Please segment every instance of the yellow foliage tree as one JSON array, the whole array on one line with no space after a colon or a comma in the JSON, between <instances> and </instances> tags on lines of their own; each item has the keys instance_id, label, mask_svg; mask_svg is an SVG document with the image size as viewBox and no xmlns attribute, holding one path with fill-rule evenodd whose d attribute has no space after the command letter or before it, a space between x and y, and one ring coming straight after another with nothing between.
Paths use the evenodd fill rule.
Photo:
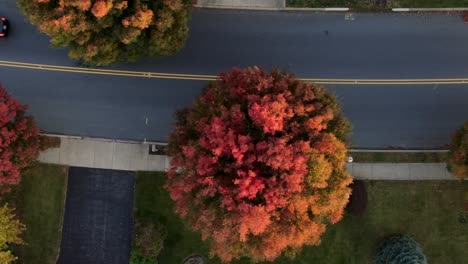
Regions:
<instances>
[{"instance_id":1,"label":"yellow foliage tree","mask_svg":"<svg viewBox=\"0 0 468 264\"><path fill-rule=\"evenodd\" d=\"M0 264L8 264L18 259L12 253L9 249L9 244L24 244L24 242L20 236L26 228L16 217L14 213L14 209L9 207L7 203L2 207L0 207Z\"/></svg>"}]
</instances>

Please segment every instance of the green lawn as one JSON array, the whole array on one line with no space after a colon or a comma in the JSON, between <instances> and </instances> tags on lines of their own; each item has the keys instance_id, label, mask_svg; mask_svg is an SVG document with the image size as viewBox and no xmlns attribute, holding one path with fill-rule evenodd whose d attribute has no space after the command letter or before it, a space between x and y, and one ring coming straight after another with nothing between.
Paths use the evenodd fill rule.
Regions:
<instances>
[{"instance_id":1,"label":"green lawn","mask_svg":"<svg viewBox=\"0 0 468 264\"><path fill-rule=\"evenodd\" d=\"M468 257L468 252L464 246L468 243L467 230L467 224L461 224L458 220L463 209L464 188L468 191L468 183L456 181L436 181L406 182L375 181L367 183L369 198L367 214L361 218L347 216L339 223L329 228L323 237L322 244L316 247L306 247L300 255L292 262L286 258L281 258L274 262L278 264L295 263L305 264L316 263L339 264L337 263L357 264L370 263L372 253L377 242L384 236L397 233L404 233L414 237L421 245L431 264L463 263ZM208 245L202 242L198 233L191 232L183 222L172 211L173 204L169 198L167 193L162 187L164 183L164 173L139 173L137 177L135 197L135 215L164 223L168 230L168 236L159 259L160 264L180 263L183 258L195 252L207 256ZM250 263L247 258L232 263ZM212 259L209 263L219 263L218 259Z\"/></svg>"},{"instance_id":2,"label":"green lawn","mask_svg":"<svg viewBox=\"0 0 468 264\"><path fill-rule=\"evenodd\" d=\"M23 238L27 245L15 248L15 255L19 257L19 263L55 264L58 257L61 235L67 179L67 167L52 165L38 164L23 173L21 183L16 187L12 191L6 198L8 202L16 207L16 211L22 222L26 225L27 229L23 235Z\"/></svg>"},{"instance_id":3,"label":"green lawn","mask_svg":"<svg viewBox=\"0 0 468 264\"><path fill-rule=\"evenodd\" d=\"M158 223L162 223L166 226L168 234L160 256L159 263L162 264L180 263L181 260L192 253L200 253L205 255L208 250L208 245L202 243L198 233L190 232L186 225L181 221L177 215L173 213L173 203L166 191L162 188L165 178L164 173L152 172L140 172L137 176L134 196L135 198L134 208L136 217L148 217Z\"/></svg>"},{"instance_id":4,"label":"green lawn","mask_svg":"<svg viewBox=\"0 0 468 264\"><path fill-rule=\"evenodd\" d=\"M378 162L387 163L437 163L446 162L447 158L447 152L350 152L349 155L353 157L353 162L361 162L380 163Z\"/></svg>"},{"instance_id":5,"label":"green lawn","mask_svg":"<svg viewBox=\"0 0 468 264\"><path fill-rule=\"evenodd\" d=\"M379 1L375 0L287 0L287 6L292 7L348 7L356 9L374 9L385 8L378 5ZM452 7L468 7L468 0L394 0L386 2L392 2L391 6L387 6L387 8L396 7L408 7L419 8L424 7L429 8Z\"/></svg>"},{"instance_id":6,"label":"green lawn","mask_svg":"<svg viewBox=\"0 0 468 264\"><path fill-rule=\"evenodd\" d=\"M468 0L395 0L391 2L393 2L393 6L396 7L413 7L417 8L428 7L433 8L454 7L468 7Z\"/></svg>"}]
</instances>

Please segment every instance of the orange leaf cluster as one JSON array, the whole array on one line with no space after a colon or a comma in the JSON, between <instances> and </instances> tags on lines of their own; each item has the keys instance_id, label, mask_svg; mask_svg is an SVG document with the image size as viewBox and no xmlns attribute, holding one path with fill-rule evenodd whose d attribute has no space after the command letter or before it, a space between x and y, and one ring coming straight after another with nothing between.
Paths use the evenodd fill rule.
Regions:
<instances>
[{"instance_id":1,"label":"orange leaf cluster","mask_svg":"<svg viewBox=\"0 0 468 264\"><path fill-rule=\"evenodd\" d=\"M172 158L166 186L172 198L176 203L176 210L190 221L194 229L200 230L204 239L211 238L212 243L211 252L225 262L243 256L250 256L254 261L273 260L286 250L299 251L303 245L315 245L320 243L320 236L325 231L327 223L335 223L340 220L349 197L351 178L345 170L346 148L342 139L337 136L347 132L337 130L333 123L345 123L340 114L334 97L323 89L297 80L290 75L275 71L268 73L255 67L246 69L234 69L230 73L221 75L221 79L208 87L192 107L179 113L177 126L170 138L169 153Z\"/></svg>"},{"instance_id":2,"label":"orange leaf cluster","mask_svg":"<svg viewBox=\"0 0 468 264\"><path fill-rule=\"evenodd\" d=\"M112 7L112 2L104 0L99 0L95 2L92 9L92 13L95 17L100 18L101 18L108 14L110 10Z\"/></svg>"},{"instance_id":3,"label":"orange leaf cluster","mask_svg":"<svg viewBox=\"0 0 468 264\"><path fill-rule=\"evenodd\" d=\"M125 26L131 26L142 29L148 28L152 22L153 18L153 11L149 10L139 9L139 10L129 17L123 20L122 23Z\"/></svg>"},{"instance_id":4,"label":"orange leaf cluster","mask_svg":"<svg viewBox=\"0 0 468 264\"><path fill-rule=\"evenodd\" d=\"M84 11L86 11L90 9L92 5L92 4L91 0L60 0L59 2L59 6L63 8L68 7L76 7L81 10ZM41 0L39 0L40 3Z\"/></svg>"}]
</instances>

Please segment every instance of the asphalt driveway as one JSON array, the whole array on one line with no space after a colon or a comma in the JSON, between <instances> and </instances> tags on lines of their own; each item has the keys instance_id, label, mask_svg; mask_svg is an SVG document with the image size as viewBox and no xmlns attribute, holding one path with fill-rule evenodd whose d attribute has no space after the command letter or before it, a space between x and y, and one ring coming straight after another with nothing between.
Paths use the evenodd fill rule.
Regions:
<instances>
[{"instance_id":1,"label":"asphalt driveway","mask_svg":"<svg viewBox=\"0 0 468 264\"><path fill-rule=\"evenodd\" d=\"M58 264L128 264L130 255L133 197L135 178L135 172L72 167L69 171L67 194L62 239Z\"/></svg>"}]
</instances>

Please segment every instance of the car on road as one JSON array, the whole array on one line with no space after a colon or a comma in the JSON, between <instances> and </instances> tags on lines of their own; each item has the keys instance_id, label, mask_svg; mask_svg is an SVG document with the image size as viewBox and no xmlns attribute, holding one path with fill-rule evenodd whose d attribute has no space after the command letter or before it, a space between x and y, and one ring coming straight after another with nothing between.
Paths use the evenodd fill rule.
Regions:
<instances>
[{"instance_id":1,"label":"car on road","mask_svg":"<svg viewBox=\"0 0 468 264\"><path fill-rule=\"evenodd\" d=\"M9 25L8 20L4 17L0 17L0 37L6 37L8 33Z\"/></svg>"}]
</instances>

